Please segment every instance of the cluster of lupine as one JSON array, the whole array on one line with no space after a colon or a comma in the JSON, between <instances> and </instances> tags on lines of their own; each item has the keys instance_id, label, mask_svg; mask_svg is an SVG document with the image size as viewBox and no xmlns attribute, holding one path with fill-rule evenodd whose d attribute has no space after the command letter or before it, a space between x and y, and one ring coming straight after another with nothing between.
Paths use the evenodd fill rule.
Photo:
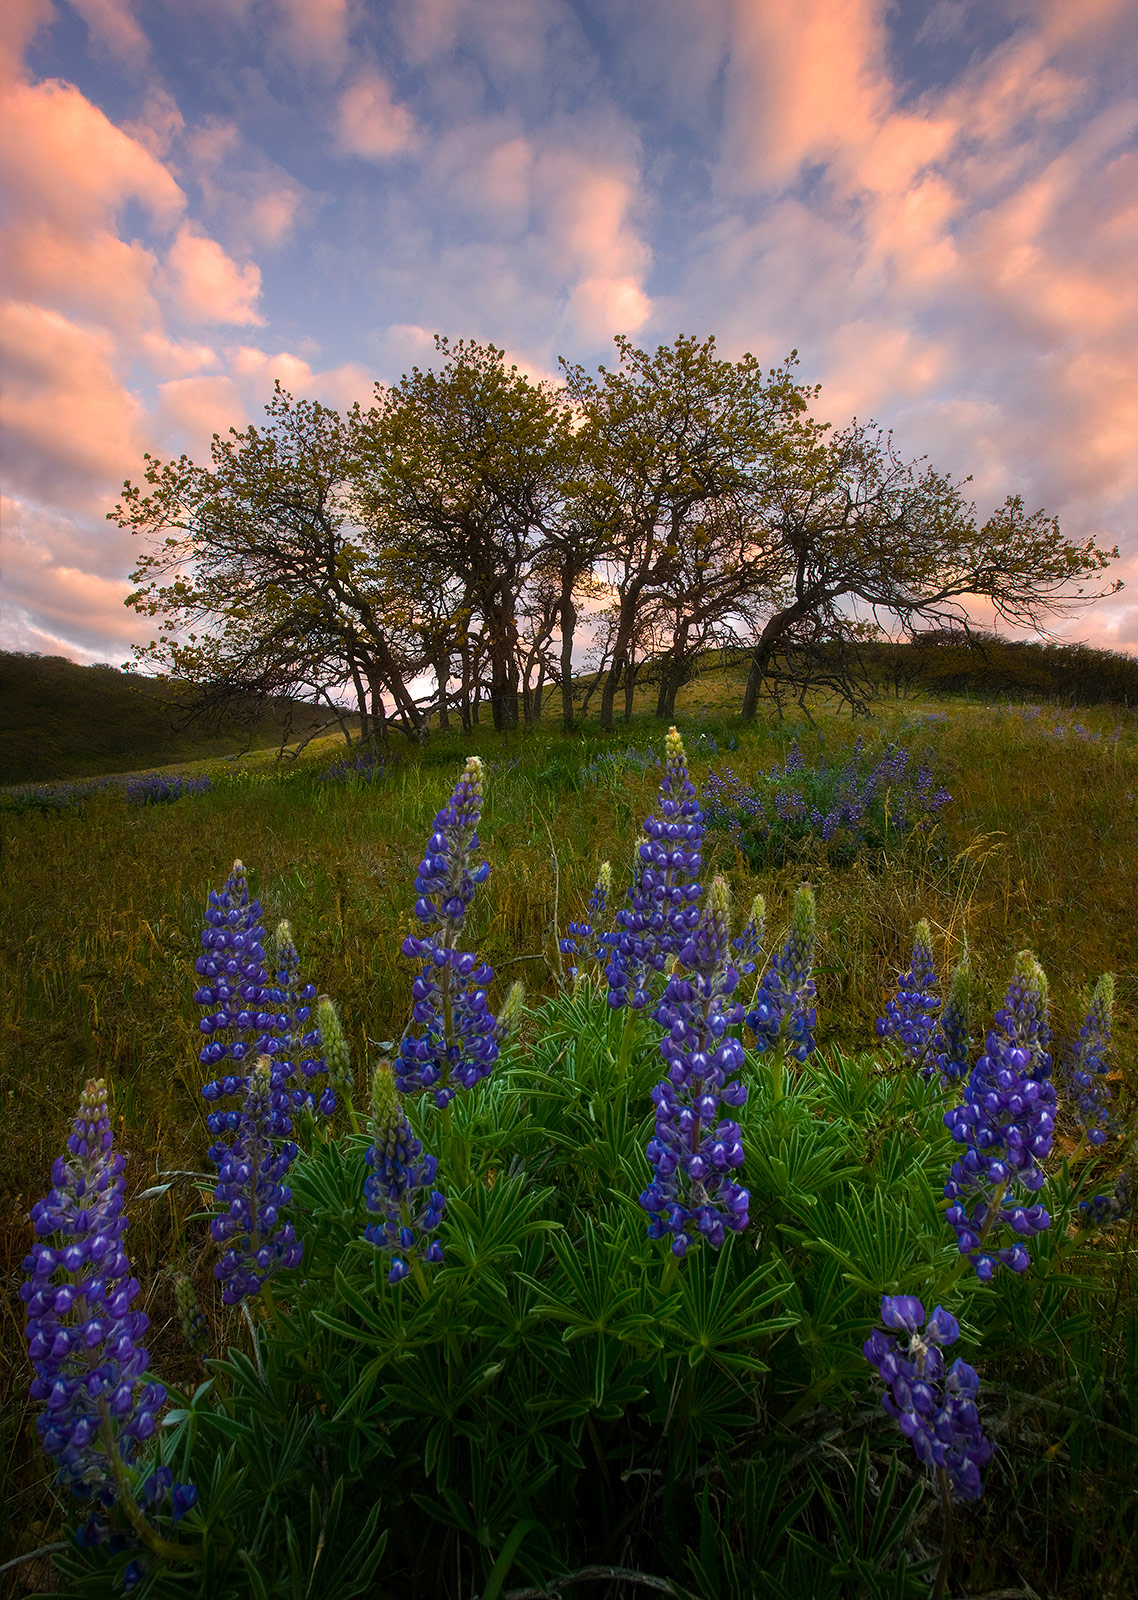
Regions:
<instances>
[{"instance_id":1,"label":"cluster of lupine","mask_svg":"<svg viewBox=\"0 0 1138 1600\"><path fill-rule=\"evenodd\" d=\"M1129 1217L1133 1208L1133 1167L1125 1166L1119 1173L1111 1189L1079 1203L1086 1223L1099 1227Z\"/></svg>"},{"instance_id":2,"label":"cluster of lupine","mask_svg":"<svg viewBox=\"0 0 1138 1600\"><path fill-rule=\"evenodd\" d=\"M747 1013L745 1021L754 1036L755 1050L761 1054L783 1044L788 1055L802 1062L814 1047L813 1033L818 1015L814 1006L815 986L811 976L815 939L815 903L812 889L805 884L796 893L790 931L780 951L774 956L759 985L753 1009Z\"/></svg>"},{"instance_id":3,"label":"cluster of lupine","mask_svg":"<svg viewBox=\"0 0 1138 1600\"><path fill-rule=\"evenodd\" d=\"M686 754L678 731L672 726L665 740L665 768L658 795L658 813L647 817L638 851L639 871L628 891L627 905L618 912L606 970L609 1005L615 1009L626 1006L639 1009L648 1004L653 973L662 973L671 957L681 951L699 921L702 815L688 772Z\"/></svg>"},{"instance_id":4,"label":"cluster of lupine","mask_svg":"<svg viewBox=\"0 0 1138 1600\"><path fill-rule=\"evenodd\" d=\"M30 1395L45 1406L36 1423L45 1449L58 1463L58 1481L102 1509L112 1505L138 1445L152 1435L166 1392L160 1383L147 1381L148 1353L140 1341L149 1324L145 1313L130 1310L139 1290L122 1243L127 1221L123 1213L123 1159L114 1153L104 1080L88 1080L68 1144L68 1154L55 1160L52 1192L30 1212L37 1237L24 1264L28 1279L20 1290L26 1306L28 1350L35 1372ZM196 1489L168 1482L178 1517L195 1502ZM97 1513L84 1530L85 1543L100 1542L108 1527Z\"/></svg>"},{"instance_id":5,"label":"cluster of lupine","mask_svg":"<svg viewBox=\"0 0 1138 1600\"><path fill-rule=\"evenodd\" d=\"M192 776L176 775L167 777L159 774L149 774L127 781L124 791L127 805L171 804L186 795L211 791L214 787L212 780L205 776Z\"/></svg>"},{"instance_id":6,"label":"cluster of lupine","mask_svg":"<svg viewBox=\"0 0 1138 1600\"><path fill-rule=\"evenodd\" d=\"M1090 1009L1076 1038L1067 1040L1059 1054L1060 1074L1074 1101L1077 1116L1089 1143L1095 1146L1104 1145L1115 1130L1109 1107L1112 1095L1104 1078L1109 1069L1105 1055L1111 1041L1114 980L1112 974L1104 974L1096 984Z\"/></svg>"},{"instance_id":7,"label":"cluster of lupine","mask_svg":"<svg viewBox=\"0 0 1138 1600\"><path fill-rule=\"evenodd\" d=\"M920 1462L944 1473L958 1499L975 1500L982 1496L982 1472L994 1451L982 1428L976 1404L979 1382L976 1370L958 1358L946 1372L941 1347L955 1343L959 1333L958 1322L938 1305L923 1328L924 1306L913 1296L883 1296L880 1313L889 1333L876 1328L863 1346L863 1353L887 1384L882 1405L910 1441ZM896 1334L908 1335L904 1350Z\"/></svg>"},{"instance_id":8,"label":"cluster of lupine","mask_svg":"<svg viewBox=\"0 0 1138 1600\"><path fill-rule=\"evenodd\" d=\"M560 940L559 946L562 954L578 954L599 963L603 960L606 943L606 933L601 924L606 912L612 884L611 864L606 861L601 864L589 902L585 921L569 923L567 936ZM568 968L568 977L575 978L580 970L576 965Z\"/></svg>"},{"instance_id":9,"label":"cluster of lupine","mask_svg":"<svg viewBox=\"0 0 1138 1600\"><path fill-rule=\"evenodd\" d=\"M326 785L344 784L350 782L361 784L373 784L385 776L389 767L389 757L383 752L372 749L365 749L339 758L321 773L318 781Z\"/></svg>"},{"instance_id":10,"label":"cluster of lupine","mask_svg":"<svg viewBox=\"0 0 1138 1600\"><path fill-rule=\"evenodd\" d=\"M737 964L740 976L748 976L756 970L757 962L762 950L765 932L765 899L760 893L754 897L745 923L740 933L732 938L731 945L738 954Z\"/></svg>"},{"instance_id":11,"label":"cluster of lupine","mask_svg":"<svg viewBox=\"0 0 1138 1600\"><path fill-rule=\"evenodd\" d=\"M301 981L299 958L288 922L282 921L278 926L274 940L275 954L274 983L263 990L263 999L276 1008L271 1034L258 1040L259 1051L271 1058L273 1089L287 1086L293 1109L305 1108L326 1117L335 1110L335 1091L330 1083L325 1084L317 1100L312 1080L328 1071L320 1049L322 1041L319 1029L312 1025L312 1003L316 995L315 985Z\"/></svg>"},{"instance_id":12,"label":"cluster of lupine","mask_svg":"<svg viewBox=\"0 0 1138 1600\"><path fill-rule=\"evenodd\" d=\"M740 976L728 958L729 922L727 885L721 877L715 877L704 910L677 957L662 1000L652 1016L666 1030L659 1048L669 1070L651 1094L656 1109L655 1130L646 1152L653 1168L652 1182L640 1197L640 1205L650 1214L649 1237L671 1237L673 1255L683 1257L694 1239L705 1238L714 1249L722 1244L726 1230L739 1231L748 1225L749 1192L734 1182L731 1174L745 1161L738 1123L720 1116L721 1105L736 1110L746 1102L747 1090L736 1078L744 1063L743 1046L725 1031L742 1019L742 1006L730 1000Z\"/></svg>"},{"instance_id":13,"label":"cluster of lupine","mask_svg":"<svg viewBox=\"0 0 1138 1600\"><path fill-rule=\"evenodd\" d=\"M738 847L756 861L778 855L791 839L813 834L827 844L843 832L855 846L871 835L883 837L886 825L893 836L907 834L918 822L933 816L952 798L943 788L934 788L931 768L911 766L909 754L900 746L887 749L873 768L863 775L864 741L859 738L842 768L822 761L811 770L795 741L783 765L775 764L755 788L731 770L709 774L702 795L709 825L726 828Z\"/></svg>"},{"instance_id":14,"label":"cluster of lupine","mask_svg":"<svg viewBox=\"0 0 1138 1600\"><path fill-rule=\"evenodd\" d=\"M909 969L900 977L896 996L887 1002L884 1016L878 1017L875 1025L878 1038L896 1038L901 1045L906 1060L920 1065L925 1076L931 1076L932 1068L929 1057L940 1000L929 925L923 918L916 927Z\"/></svg>"},{"instance_id":15,"label":"cluster of lupine","mask_svg":"<svg viewBox=\"0 0 1138 1600\"><path fill-rule=\"evenodd\" d=\"M427 1238L440 1223L446 1204L444 1195L434 1186L438 1163L433 1155L424 1155L421 1142L414 1136L400 1103L391 1063L383 1059L376 1065L372 1088L372 1143L365 1156L370 1171L363 1188L367 1210L381 1219L367 1227L365 1237L393 1258L388 1281L395 1285L411 1272L407 1258L439 1263L443 1258L440 1241Z\"/></svg>"},{"instance_id":16,"label":"cluster of lupine","mask_svg":"<svg viewBox=\"0 0 1138 1600\"><path fill-rule=\"evenodd\" d=\"M950 983L948 998L934 1029L926 1063L922 1070L926 1078L939 1071L944 1087L951 1081L969 1075L971 1060L971 974L966 950L954 971Z\"/></svg>"},{"instance_id":17,"label":"cluster of lupine","mask_svg":"<svg viewBox=\"0 0 1138 1600\"><path fill-rule=\"evenodd\" d=\"M1024 950L987 1038L986 1049L969 1074L962 1103L946 1112L944 1120L956 1143L966 1146L964 1155L954 1164L944 1192L951 1203L945 1217L956 1233L961 1254L968 1256L981 1281L990 1280L1000 1264L1020 1273L1031 1264L1026 1242L1051 1224L1047 1211L1038 1203L1021 1203L1017 1190L1033 1195L1045 1182L1039 1163L1051 1151L1057 1095L1049 1077L1051 1066L1046 979L1034 957ZM1016 1235L1010 1244L995 1245L1001 1228Z\"/></svg>"},{"instance_id":18,"label":"cluster of lupine","mask_svg":"<svg viewBox=\"0 0 1138 1600\"><path fill-rule=\"evenodd\" d=\"M497 1021L488 1008L486 991L494 971L474 953L458 949L457 942L474 889L489 876L489 863L471 864L479 845L477 829L482 807L482 762L471 755L447 805L438 814L415 880L415 914L426 931L422 937L408 936L401 947L405 955L422 961L413 983L412 1023L422 1030L416 1037L408 1030L401 1041L395 1081L401 1094L430 1089L439 1108L446 1108L459 1087L468 1090L490 1073L498 1053Z\"/></svg>"},{"instance_id":19,"label":"cluster of lupine","mask_svg":"<svg viewBox=\"0 0 1138 1600\"><path fill-rule=\"evenodd\" d=\"M211 1153L220 1168L214 1199L229 1209L211 1219L210 1230L215 1242L227 1247L215 1266L215 1274L223 1286L222 1301L231 1305L259 1292L267 1280L280 1269L298 1266L304 1250L291 1223L280 1221L280 1210L291 1200L291 1191L281 1183L297 1154L297 1146L289 1140L278 1142L276 1135L280 1114L273 1106L272 1065L268 1057L262 1057L247 1081L234 1142Z\"/></svg>"}]
</instances>

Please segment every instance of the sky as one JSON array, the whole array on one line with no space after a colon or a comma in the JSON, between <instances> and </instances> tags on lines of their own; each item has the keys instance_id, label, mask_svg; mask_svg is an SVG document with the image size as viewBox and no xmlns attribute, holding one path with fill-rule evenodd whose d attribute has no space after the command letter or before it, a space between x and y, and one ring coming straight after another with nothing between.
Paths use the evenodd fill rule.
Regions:
<instances>
[{"instance_id":1,"label":"sky","mask_svg":"<svg viewBox=\"0 0 1138 1600\"><path fill-rule=\"evenodd\" d=\"M208 460L211 433L257 420L274 384L344 407L434 356L434 333L495 343L529 375L556 377L558 359L611 366L615 333L650 349L681 334L716 335L721 354L776 364L796 348L801 380L823 384L816 412L839 427L855 416L892 428L899 452L964 478L983 518L1011 492L1059 517L1064 535L1119 548L1123 591L1054 624L1059 636L1138 654L1138 0L5 0L0 28L3 279L0 313L4 497L0 515L0 638L4 647L121 664L154 627L124 605L137 542L105 519L126 478L140 480L144 453Z\"/></svg>"}]
</instances>

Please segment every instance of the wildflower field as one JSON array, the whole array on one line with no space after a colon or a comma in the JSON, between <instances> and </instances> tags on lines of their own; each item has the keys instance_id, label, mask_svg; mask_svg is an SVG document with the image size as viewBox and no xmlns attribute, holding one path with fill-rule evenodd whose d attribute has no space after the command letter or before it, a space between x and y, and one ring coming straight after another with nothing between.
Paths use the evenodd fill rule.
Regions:
<instances>
[{"instance_id":1,"label":"wildflower field","mask_svg":"<svg viewBox=\"0 0 1138 1600\"><path fill-rule=\"evenodd\" d=\"M3 810L3 1297L0 1581L8 1593L241 1597L758 1597L1129 1596L1138 1552L1138 1301L1133 1214L1138 968L1138 719L1131 711L887 703L868 724L829 714L744 728L701 705L697 683L676 732L639 718L613 736L486 732L362 758L328 742L292 766L200 767L191 779L9 799Z\"/></svg>"}]
</instances>

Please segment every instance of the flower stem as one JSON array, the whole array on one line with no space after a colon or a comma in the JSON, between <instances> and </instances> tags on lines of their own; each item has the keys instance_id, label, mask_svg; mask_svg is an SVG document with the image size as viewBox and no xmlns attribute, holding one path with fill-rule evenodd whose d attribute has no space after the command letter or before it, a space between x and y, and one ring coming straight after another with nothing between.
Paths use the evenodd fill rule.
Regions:
<instances>
[{"instance_id":1,"label":"flower stem","mask_svg":"<svg viewBox=\"0 0 1138 1600\"><path fill-rule=\"evenodd\" d=\"M951 1557L953 1522L951 1494L947 1470L943 1466L936 1469L936 1478L941 1500L943 1515L942 1549L938 1566L929 1600L943 1600L946 1590Z\"/></svg>"},{"instance_id":2,"label":"flower stem","mask_svg":"<svg viewBox=\"0 0 1138 1600\"><path fill-rule=\"evenodd\" d=\"M100 1418L100 1435L114 1481L117 1498L140 1541L154 1554L165 1560L197 1561L202 1559L204 1552L201 1544L187 1545L166 1540L152 1528L135 1498L128 1474L119 1450L107 1401L102 1395L97 1402Z\"/></svg>"}]
</instances>

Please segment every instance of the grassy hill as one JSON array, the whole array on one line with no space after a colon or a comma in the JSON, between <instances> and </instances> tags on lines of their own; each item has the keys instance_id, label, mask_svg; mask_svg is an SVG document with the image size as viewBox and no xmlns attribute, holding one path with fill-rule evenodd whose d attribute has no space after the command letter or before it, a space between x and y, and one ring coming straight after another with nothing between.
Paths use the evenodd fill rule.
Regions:
<instances>
[{"instance_id":1,"label":"grassy hill","mask_svg":"<svg viewBox=\"0 0 1138 1600\"><path fill-rule=\"evenodd\" d=\"M290 707L286 701L255 723L251 735L235 720L216 728L197 722L186 726L186 690L108 666L82 667L64 658L4 652L0 654L0 785L94 776L234 754L248 746L258 750L279 743ZM294 739L326 720L326 713L314 706L292 702Z\"/></svg>"}]
</instances>

